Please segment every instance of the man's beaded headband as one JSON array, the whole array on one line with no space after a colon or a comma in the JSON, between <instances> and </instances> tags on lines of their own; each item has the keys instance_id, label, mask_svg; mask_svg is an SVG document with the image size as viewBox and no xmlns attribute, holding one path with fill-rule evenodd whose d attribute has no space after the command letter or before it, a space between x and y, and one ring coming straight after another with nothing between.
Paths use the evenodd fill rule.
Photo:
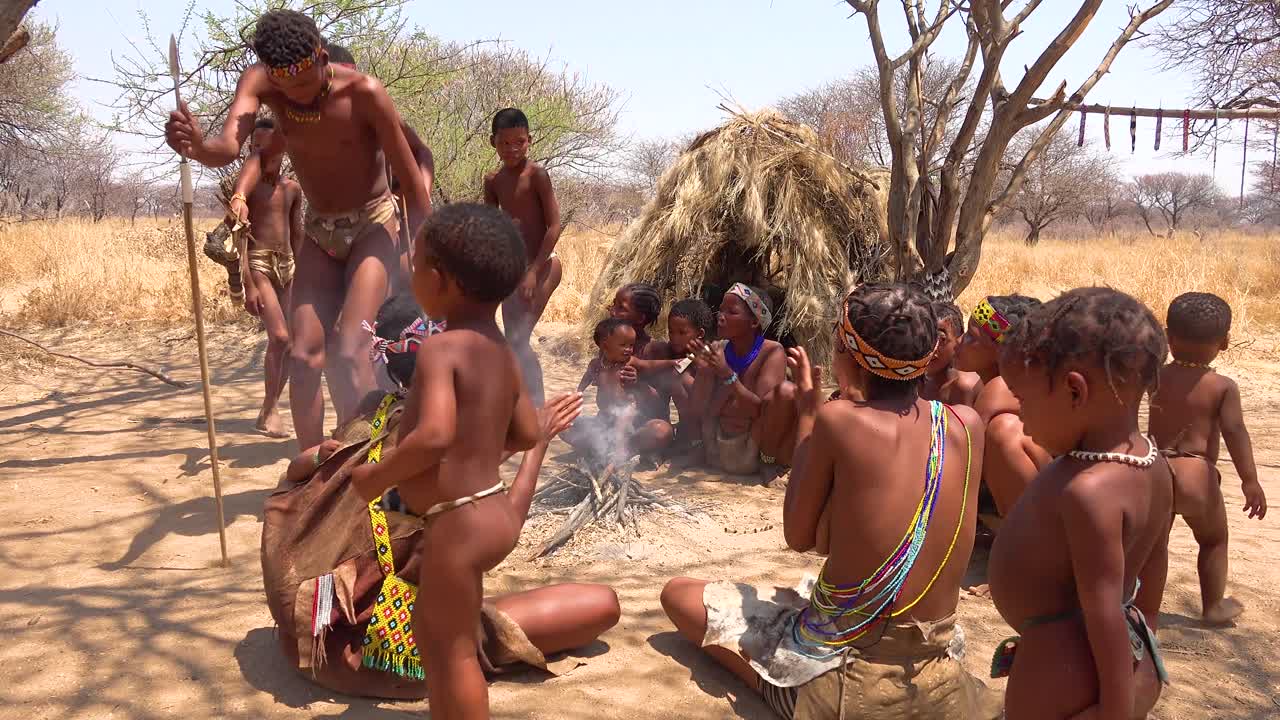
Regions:
<instances>
[{"instance_id":1,"label":"man's beaded headband","mask_svg":"<svg viewBox=\"0 0 1280 720\"><path fill-rule=\"evenodd\" d=\"M849 318L849 304L847 299L844 306L840 333L842 342L845 348L864 369L873 374L886 379L906 381L916 379L924 375L933 359L938 343L921 359L913 360L900 360L888 357L863 340L854 328Z\"/></svg>"},{"instance_id":2,"label":"man's beaded headband","mask_svg":"<svg viewBox=\"0 0 1280 720\"><path fill-rule=\"evenodd\" d=\"M307 57L295 63L278 67L268 67L268 71L271 76L281 79L295 76L308 70L319 63L322 48L317 46L313 53Z\"/></svg>"},{"instance_id":3,"label":"man's beaded headband","mask_svg":"<svg viewBox=\"0 0 1280 720\"><path fill-rule=\"evenodd\" d=\"M1006 334L1011 326L1011 322L992 306L988 298L984 298L973 310L972 317L987 336L997 343L1003 343Z\"/></svg>"}]
</instances>

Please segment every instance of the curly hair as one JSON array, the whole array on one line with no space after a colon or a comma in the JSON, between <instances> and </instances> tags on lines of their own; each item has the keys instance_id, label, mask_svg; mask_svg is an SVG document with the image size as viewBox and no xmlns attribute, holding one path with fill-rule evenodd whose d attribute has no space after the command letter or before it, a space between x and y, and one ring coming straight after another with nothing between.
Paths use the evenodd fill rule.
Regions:
<instances>
[{"instance_id":1,"label":"curly hair","mask_svg":"<svg viewBox=\"0 0 1280 720\"><path fill-rule=\"evenodd\" d=\"M423 241L429 256L435 259L442 270L454 279L467 297L477 302L494 303L502 301L513 292L525 274L528 266L524 241L508 215L495 207L472 203L452 203L433 213L423 231Z\"/></svg>"},{"instance_id":2,"label":"curly hair","mask_svg":"<svg viewBox=\"0 0 1280 720\"><path fill-rule=\"evenodd\" d=\"M1220 341L1230 333L1232 318L1232 311L1229 305L1221 298L1210 293L1190 292L1178 296L1170 304L1167 314L1167 326L1170 335L1194 343L1207 343Z\"/></svg>"},{"instance_id":3,"label":"curly hair","mask_svg":"<svg viewBox=\"0 0 1280 720\"><path fill-rule=\"evenodd\" d=\"M597 324L594 329L592 337L593 341L597 346L601 346L610 336L620 328L630 326L626 321L616 318L606 318Z\"/></svg>"},{"instance_id":4,"label":"curly hair","mask_svg":"<svg viewBox=\"0 0 1280 720\"><path fill-rule=\"evenodd\" d=\"M851 292L846 301L848 320L861 338L882 354L893 358L912 360L924 357L933 351L937 344L937 316L930 298L920 290L904 284L871 283L862 285ZM873 398L913 398L917 393L919 380L895 380L868 374L868 393Z\"/></svg>"},{"instance_id":5,"label":"curly hair","mask_svg":"<svg viewBox=\"0 0 1280 720\"><path fill-rule=\"evenodd\" d=\"M943 301L933 301L933 308L938 321L941 322L949 323L957 334L962 334L965 329L965 325L963 313L955 303Z\"/></svg>"},{"instance_id":6,"label":"curly hair","mask_svg":"<svg viewBox=\"0 0 1280 720\"><path fill-rule=\"evenodd\" d=\"M403 331L424 315L411 295L401 294L388 299L379 309L375 319L375 335L393 342L398 341ZM409 387L413 376L416 360L416 352L411 353L387 353L386 365L389 376L402 387Z\"/></svg>"},{"instance_id":7,"label":"curly hair","mask_svg":"<svg viewBox=\"0 0 1280 720\"><path fill-rule=\"evenodd\" d=\"M1134 297L1104 286L1072 290L1036 308L1011 330L1003 351L1020 353L1026 361L1042 365L1052 379L1069 362L1087 363L1104 371L1112 391L1119 397L1119 385L1137 382L1143 391L1153 390L1168 352L1167 342L1155 315Z\"/></svg>"},{"instance_id":8,"label":"curly hair","mask_svg":"<svg viewBox=\"0 0 1280 720\"><path fill-rule=\"evenodd\" d=\"M329 42L325 40L322 45L328 54L330 62L337 64L342 64L356 66L357 64L350 50L344 46Z\"/></svg>"},{"instance_id":9,"label":"curly hair","mask_svg":"<svg viewBox=\"0 0 1280 720\"><path fill-rule=\"evenodd\" d=\"M309 16L293 10L275 9L263 13L257 21L252 40L253 48L260 61L270 67L286 67L311 56L322 43L321 35L314 21Z\"/></svg>"},{"instance_id":10,"label":"curly hair","mask_svg":"<svg viewBox=\"0 0 1280 720\"><path fill-rule=\"evenodd\" d=\"M713 336L716 328L716 323L714 313L708 305L700 299L688 298L676 302L669 311L668 318L677 317L686 319L692 324L694 328L703 330L707 337Z\"/></svg>"},{"instance_id":11,"label":"curly hair","mask_svg":"<svg viewBox=\"0 0 1280 720\"><path fill-rule=\"evenodd\" d=\"M645 317L644 327L651 325L660 318L662 307L662 300L656 288L648 283L632 283L622 286L621 291L630 296L632 307Z\"/></svg>"},{"instance_id":12,"label":"curly hair","mask_svg":"<svg viewBox=\"0 0 1280 720\"><path fill-rule=\"evenodd\" d=\"M987 299L993 308L1008 320L1011 326L1015 326L1033 310L1042 305L1041 301L1033 297L1016 294L998 296L988 296Z\"/></svg>"},{"instance_id":13,"label":"curly hair","mask_svg":"<svg viewBox=\"0 0 1280 720\"><path fill-rule=\"evenodd\" d=\"M496 135L501 130L517 128L529 129L529 122L527 117L524 112L516 108L504 108L496 112L493 118L491 128L491 135Z\"/></svg>"}]
</instances>

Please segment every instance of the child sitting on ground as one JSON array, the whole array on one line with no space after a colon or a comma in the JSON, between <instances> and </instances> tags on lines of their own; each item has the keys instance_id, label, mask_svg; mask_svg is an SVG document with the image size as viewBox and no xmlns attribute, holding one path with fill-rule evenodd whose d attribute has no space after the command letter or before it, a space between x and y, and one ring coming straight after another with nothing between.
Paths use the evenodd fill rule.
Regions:
<instances>
[{"instance_id":1,"label":"child sitting on ground","mask_svg":"<svg viewBox=\"0 0 1280 720\"><path fill-rule=\"evenodd\" d=\"M962 405L975 408L977 399L983 387L982 379L977 373L958 370L954 364L957 349L965 328L962 313L953 302L934 302L933 306L938 322L938 349L921 384L920 395L924 400L937 400L950 405Z\"/></svg>"},{"instance_id":2,"label":"child sitting on ground","mask_svg":"<svg viewBox=\"0 0 1280 720\"><path fill-rule=\"evenodd\" d=\"M636 359L634 355L635 331L632 325L620 318L608 318L598 323L593 333L593 340L600 353L588 366L578 386L578 393L593 385L597 387L596 401L600 413L595 417L579 419L563 436L566 442L577 449L591 452L596 459L608 462L624 460L635 454L648 454L666 447L672 439L673 429L669 422L669 401L649 384L637 382Z\"/></svg>"},{"instance_id":3,"label":"child sitting on ground","mask_svg":"<svg viewBox=\"0 0 1280 720\"><path fill-rule=\"evenodd\" d=\"M1167 571L1167 544L1173 509L1173 479L1153 440L1139 433L1138 417L1142 396L1154 387L1168 348L1153 314L1137 300L1107 287L1073 290L1031 312L1002 346L1001 373L1018 400L1026 431L1036 443L1057 458L1042 469L1007 516L993 546L988 567L991 596L1002 617L1022 636L1001 643L992 664L993 676L1009 675L1005 704L1007 719L1062 720L1069 718L1145 718L1157 699L1165 676L1154 632L1145 618L1156 619Z\"/></svg>"},{"instance_id":4,"label":"child sitting on ground","mask_svg":"<svg viewBox=\"0 0 1280 720\"><path fill-rule=\"evenodd\" d=\"M635 364L641 378L675 403L679 417L679 424L675 427L676 441L683 446L696 447L701 444L701 424L704 408L692 402L692 393L697 369L692 360L695 346L709 341L715 330L715 315L709 306L700 299L691 298L677 301L668 312L668 340L651 342L646 350L645 358Z\"/></svg>"},{"instance_id":5,"label":"child sitting on ground","mask_svg":"<svg viewBox=\"0 0 1280 720\"><path fill-rule=\"evenodd\" d=\"M625 320L635 331L634 355L638 357L643 356L651 339L647 330L661 317L662 301L657 289L647 283L631 283L618 289L609 308L610 317Z\"/></svg>"},{"instance_id":6,"label":"child sitting on ground","mask_svg":"<svg viewBox=\"0 0 1280 720\"><path fill-rule=\"evenodd\" d=\"M1051 460L1023 431L1017 401L1000 375L999 351L1009 333L1013 331L1030 310L1040 305L1039 299L1016 295L988 296L977 304L970 316L967 330L956 352L955 365L959 370L978 373L984 385L973 406L987 425L987 454L984 468L980 515L992 530L997 529L1000 518L1006 515L1039 468Z\"/></svg>"},{"instance_id":7,"label":"child sitting on ground","mask_svg":"<svg viewBox=\"0 0 1280 720\"><path fill-rule=\"evenodd\" d=\"M1242 604L1225 595L1228 567L1228 527L1220 474L1216 467L1220 452L1219 437L1224 440L1241 481L1245 502L1243 510L1252 518L1262 519L1266 513L1266 497L1257 477L1250 437L1244 423L1239 389L1234 381L1215 372L1210 364L1228 345L1232 310L1226 302L1213 294L1193 292L1175 297L1167 312L1167 336L1174 362L1161 369L1158 387L1150 406L1149 430L1171 466L1174 475L1175 511L1188 523L1199 546L1198 568L1204 621L1215 624L1226 623L1243 612Z\"/></svg>"},{"instance_id":8,"label":"child sitting on ground","mask_svg":"<svg viewBox=\"0 0 1280 720\"><path fill-rule=\"evenodd\" d=\"M514 356L494 318L499 304L514 291L528 269L524 243L511 220L497 208L461 203L449 205L432 216L417 242L413 283L415 295L427 315L447 321L448 330L423 342L400 426L398 447L379 463L363 465L353 473L352 483L366 500L378 499L389 487L397 487L407 509L424 520L420 586L432 588L416 602L413 624L426 653L426 677L434 712L443 718L487 716L487 687L475 650L475 627L481 611L483 574L497 565L515 548L522 522L497 472L506 452L530 449L539 437L538 418Z\"/></svg>"}]
</instances>

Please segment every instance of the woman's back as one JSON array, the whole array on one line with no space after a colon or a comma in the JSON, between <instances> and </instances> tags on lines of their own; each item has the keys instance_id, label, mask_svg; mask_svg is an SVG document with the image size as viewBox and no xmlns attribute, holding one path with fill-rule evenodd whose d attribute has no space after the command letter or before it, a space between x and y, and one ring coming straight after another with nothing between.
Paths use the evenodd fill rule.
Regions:
<instances>
[{"instance_id":1,"label":"woman's back","mask_svg":"<svg viewBox=\"0 0 1280 720\"><path fill-rule=\"evenodd\" d=\"M840 430L831 439L833 483L827 510L830 515L830 552L822 577L830 586L856 586L879 573L898 571L917 552L892 610L901 619L935 620L953 613L958 601L958 591L973 548L984 433L980 419L972 408L946 406L918 400L897 410L845 401L828 402L819 415L818 425ZM931 474L931 451L936 426L945 431L945 441L936 460L942 464L937 492L926 496L926 477ZM908 536L919 525L924 525L923 542ZM866 602L878 592L873 589L854 603ZM874 602L867 610L876 610L887 597Z\"/></svg>"}]
</instances>

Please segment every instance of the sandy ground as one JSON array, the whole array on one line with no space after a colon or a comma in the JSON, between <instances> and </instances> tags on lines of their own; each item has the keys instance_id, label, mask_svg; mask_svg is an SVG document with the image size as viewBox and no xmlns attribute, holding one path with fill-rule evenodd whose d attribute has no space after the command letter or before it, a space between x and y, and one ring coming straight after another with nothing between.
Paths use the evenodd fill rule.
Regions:
<instances>
[{"instance_id":1,"label":"sandy ground","mask_svg":"<svg viewBox=\"0 0 1280 720\"><path fill-rule=\"evenodd\" d=\"M0 337L0 678L0 718L394 718L426 715L427 703L388 703L332 695L283 665L262 593L259 554L262 503L286 465L292 443L262 437L251 430L261 392L262 337L239 327L218 327L211 336L230 567L220 567L211 478L199 389L177 390L138 373L97 371L41 356ZM657 595L667 577L682 575L791 583L819 561L785 551L781 530L781 492L730 479L664 471L643 475L645 481L701 512L692 520L654 513L641 519L638 531L592 530L544 561L527 559L558 518L534 520L520 549L486 581L491 593L568 580L598 581L616 587L624 608L621 624L580 654L586 664L556 679L529 670L491 685L492 714L498 718L768 718L761 701L679 640L663 618ZM1199 626L1194 543L1184 525L1173 531L1171 571L1160 632L1173 682L1154 713L1156 719L1280 717L1280 672L1277 542L1280 515L1261 523L1245 520L1235 471L1223 465L1231 521L1233 589L1249 608L1237 627L1210 630ZM199 380L188 328L101 330L79 327L35 335L60 348L98 358L144 359L182 379ZM1277 437L1280 367L1257 358L1224 369L1240 380L1265 488L1280 505L1280 443ZM983 677L995 644L1009 633L987 599L962 593L959 610L969 641L966 665ZM570 390L578 378L576 366L554 352L560 337L542 343L550 390ZM971 563L970 584L983 582L982 557Z\"/></svg>"}]
</instances>

